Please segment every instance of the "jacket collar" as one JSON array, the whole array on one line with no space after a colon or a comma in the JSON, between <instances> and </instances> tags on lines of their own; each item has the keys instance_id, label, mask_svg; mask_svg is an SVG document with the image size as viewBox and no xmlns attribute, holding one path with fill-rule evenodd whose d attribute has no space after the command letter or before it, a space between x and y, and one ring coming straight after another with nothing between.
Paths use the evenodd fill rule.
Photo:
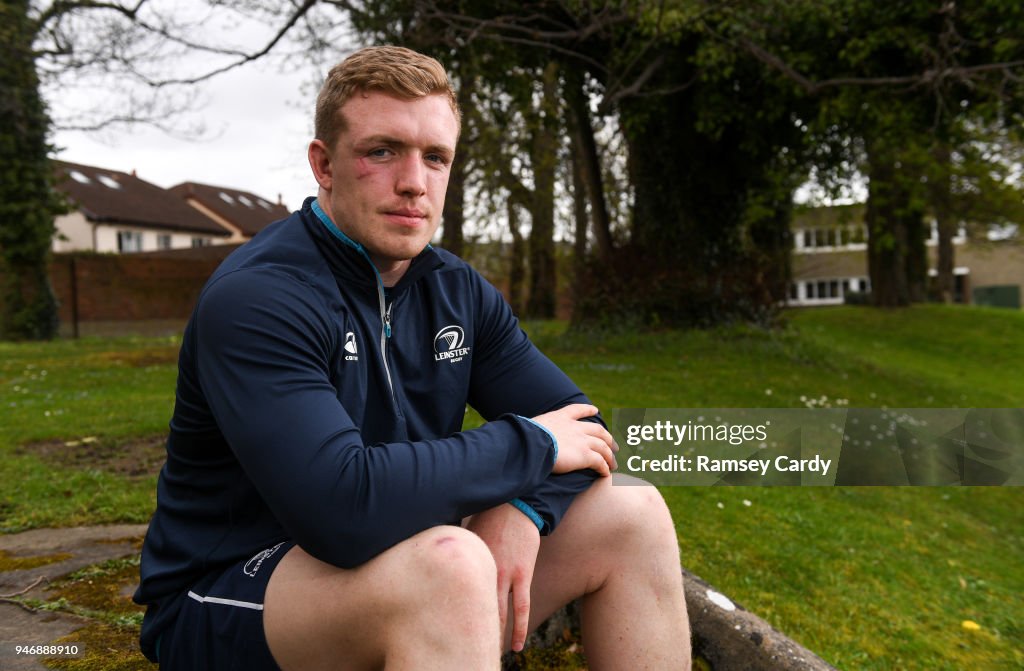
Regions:
<instances>
[{"instance_id":1,"label":"jacket collar","mask_svg":"<svg viewBox=\"0 0 1024 671\"><path fill-rule=\"evenodd\" d=\"M373 290L381 283L380 276L363 246L343 233L320 208L314 196L305 200L300 211L301 220L321 252L339 283L354 284ZM408 269L396 285L387 290L393 295L403 290L428 273L437 269L444 265L444 261L434 248L428 245L420 254L413 258Z\"/></svg>"}]
</instances>

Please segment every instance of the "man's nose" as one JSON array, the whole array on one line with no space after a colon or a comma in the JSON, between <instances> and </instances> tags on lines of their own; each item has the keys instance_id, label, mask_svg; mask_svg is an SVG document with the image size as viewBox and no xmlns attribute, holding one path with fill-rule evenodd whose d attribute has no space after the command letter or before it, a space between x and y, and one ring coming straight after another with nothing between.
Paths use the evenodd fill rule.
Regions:
<instances>
[{"instance_id":1,"label":"man's nose","mask_svg":"<svg viewBox=\"0 0 1024 671\"><path fill-rule=\"evenodd\" d=\"M426 192L426 167L423 163L423 157L416 152L410 152L402 157L396 177L396 190L400 195L414 197L422 195Z\"/></svg>"}]
</instances>

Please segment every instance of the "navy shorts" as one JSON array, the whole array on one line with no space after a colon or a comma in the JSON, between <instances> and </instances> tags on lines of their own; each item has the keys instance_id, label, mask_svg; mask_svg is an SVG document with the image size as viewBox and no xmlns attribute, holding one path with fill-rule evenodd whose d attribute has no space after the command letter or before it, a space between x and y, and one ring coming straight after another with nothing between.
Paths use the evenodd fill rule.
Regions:
<instances>
[{"instance_id":1,"label":"navy shorts","mask_svg":"<svg viewBox=\"0 0 1024 671\"><path fill-rule=\"evenodd\" d=\"M281 558L294 546L295 542L282 542L201 580L190 589L172 626L161 635L158 643L160 668L169 671L237 670L264 671L279 671L266 642L263 625L263 607L265 591L271 575Z\"/></svg>"}]
</instances>

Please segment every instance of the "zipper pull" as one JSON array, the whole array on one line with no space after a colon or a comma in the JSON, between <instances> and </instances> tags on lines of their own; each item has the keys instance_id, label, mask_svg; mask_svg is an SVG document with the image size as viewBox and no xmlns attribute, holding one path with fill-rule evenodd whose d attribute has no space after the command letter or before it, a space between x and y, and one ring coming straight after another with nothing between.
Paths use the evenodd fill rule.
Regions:
<instances>
[{"instance_id":1,"label":"zipper pull","mask_svg":"<svg viewBox=\"0 0 1024 671\"><path fill-rule=\"evenodd\" d=\"M392 313L392 309L394 304L393 302L387 306L385 314L384 322L384 326L386 338L390 339L392 332L391 325Z\"/></svg>"}]
</instances>

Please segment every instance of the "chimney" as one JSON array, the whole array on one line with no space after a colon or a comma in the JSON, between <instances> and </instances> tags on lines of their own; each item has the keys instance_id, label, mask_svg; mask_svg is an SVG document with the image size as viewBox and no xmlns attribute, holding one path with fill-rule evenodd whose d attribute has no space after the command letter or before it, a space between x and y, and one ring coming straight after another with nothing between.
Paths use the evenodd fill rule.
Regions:
<instances>
[{"instance_id":1,"label":"chimney","mask_svg":"<svg viewBox=\"0 0 1024 671\"><path fill-rule=\"evenodd\" d=\"M279 191L278 198L278 203L276 203L280 206L283 206L282 194Z\"/></svg>"},{"instance_id":2,"label":"chimney","mask_svg":"<svg viewBox=\"0 0 1024 671\"><path fill-rule=\"evenodd\" d=\"M131 176L133 177L137 177L137 173L135 168L134 167L131 171Z\"/></svg>"}]
</instances>

